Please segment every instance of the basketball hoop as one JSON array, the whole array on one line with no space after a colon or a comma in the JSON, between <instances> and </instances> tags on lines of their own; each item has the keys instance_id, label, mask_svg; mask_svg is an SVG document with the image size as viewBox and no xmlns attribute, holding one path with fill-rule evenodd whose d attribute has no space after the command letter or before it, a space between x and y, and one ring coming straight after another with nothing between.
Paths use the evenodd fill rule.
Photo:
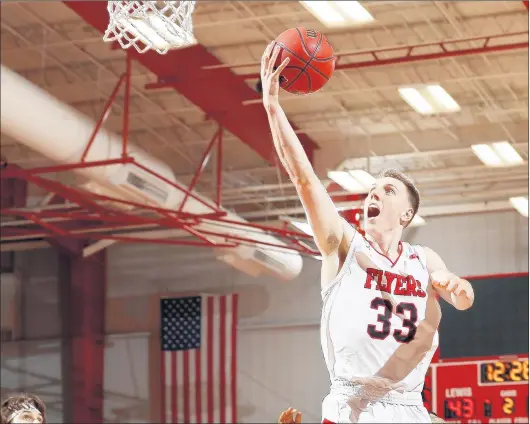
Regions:
<instances>
[{"instance_id":1,"label":"basketball hoop","mask_svg":"<svg viewBox=\"0 0 530 424\"><path fill-rule=\"evenodd\" d=\"M117 41L125 50L133 46L140 54L152 49L161 54L165 54L171 49L191 45L196 43L193 33L192 15L195 5L195 1L109 1L107 7L109 14L109 24L103 38L105 42Z\"/></svg>"}]
</instances>

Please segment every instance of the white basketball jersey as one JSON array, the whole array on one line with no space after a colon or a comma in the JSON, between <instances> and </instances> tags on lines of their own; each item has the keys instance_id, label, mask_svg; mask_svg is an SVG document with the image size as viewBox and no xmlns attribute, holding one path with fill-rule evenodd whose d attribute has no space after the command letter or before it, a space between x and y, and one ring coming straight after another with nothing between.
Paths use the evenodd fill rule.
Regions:
<instances>
[{"instance_id":1,"label":"white basketball jersey","mask_svg":"<svg viewBox=\"0 0 530 424\"><path fill-rule=\"evenodd\" d=\"M440 307L430 284L423 247L401 243L401 255L394 263L372 247L369 242L356 232L342 268L334 280L324 287L322 292L323 304L321 327L321 337L322 347L331 380L344 379L354 383L406 392L421 392L428 367L438 344L438 326L441 316Z\"/></svg>"}]
</instances>

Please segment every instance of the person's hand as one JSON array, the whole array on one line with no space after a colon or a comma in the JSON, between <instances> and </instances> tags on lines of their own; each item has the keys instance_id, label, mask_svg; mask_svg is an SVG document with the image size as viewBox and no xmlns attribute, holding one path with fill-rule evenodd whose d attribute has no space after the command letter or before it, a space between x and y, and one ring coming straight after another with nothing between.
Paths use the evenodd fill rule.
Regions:
<instances>
[{"instance_id":1,"label":"person's hand","mask_svg":"<svg viewBox=\"0 0 530 424\"><path fill-rule=\"evenodd\" d=\"M287 410L283 411L278 419L278 423L293 423L300 424L302 419L302 415L301 412L300 412L295 409L291 407L290 406Z\"/></svg>"},{"instance_id":2,"label":"person's hand","mask_svg":"<svg viewBox=\"0 0 530 424\"><path fill-rule=\"evenodd\" d=\"M271 42L266 48L261 60L261 73L260 71L263 96L263 104L267 110L272 105L278 104L278 100L280 79L280 74L289 62L289 58L286 58L275 70L275 66L280 50L280 46L275 46L275 42Z\"/></svg>"},{"instance_id":3,"label":"person's hand","mask_svg":"<svg viewBox=\"0 0 530 424\"><path fill-rule=\"evenodd\" d=\"M434 287L442 288L451 293L457 296L464 295L468 296L472 293L472 289L471 285L468 281L461 278L453 274L442 271L436 271L431 274L432 283Z\"/></svg>"},{"instance_id":4,"label":"person's hand","mask_svg":"<svg viewBox=\"0 0 530 424\"><path fill-rule=\"evenodd\" d=\"M474 293L470 282L444 270L439 271L436 271L431 274L432 283L433 287L440 288L450 293L453 304L459 308L467 309L474 301Z\"/></svg>"}]
</instances>

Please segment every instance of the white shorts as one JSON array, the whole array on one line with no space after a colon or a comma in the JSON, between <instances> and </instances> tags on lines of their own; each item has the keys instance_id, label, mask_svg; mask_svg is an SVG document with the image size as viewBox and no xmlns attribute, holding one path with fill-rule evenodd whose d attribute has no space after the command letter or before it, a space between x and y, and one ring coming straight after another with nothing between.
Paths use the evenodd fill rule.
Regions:
<instances>
[{"instance_id":1,"label":"white shorts","mask_svg":"<svg viewBox=\"0 0 530 424\"><path fill-rule=\"evenodd\" d=\"M377 401L371 401L366 399L356 398L335 394L328 394L323 402L322 409L322 418L323 422L340 423L432 423L429 414L424 405L410 405Z\"/></svg>"}]
</instances>

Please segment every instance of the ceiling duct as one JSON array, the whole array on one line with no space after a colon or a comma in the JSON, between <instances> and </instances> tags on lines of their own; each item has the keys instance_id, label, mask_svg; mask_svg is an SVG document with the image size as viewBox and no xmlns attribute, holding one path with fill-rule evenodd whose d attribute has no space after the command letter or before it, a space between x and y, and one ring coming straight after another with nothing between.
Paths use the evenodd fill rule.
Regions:
<instances>
[{"instance_id":1,"label":"ceiling duct","mask_svg":"<svg viewBox=\"0 0 530 424\"><path fill-rule=\"evenodd\" d=\"M73 108L63 103L8 68L1 66L1 130L25 145L58 163L74 163L79 161L95 126L94 122ZM74 171L90 180L85 188L110 196L132 201L152 204L168 209L177 209L184 197L184 193L132 164L120 164L80 169ZM218 253L218 258L236 268L254 276L267 272L285 280L295 278L302 269L302 258L298 253L277 248L274 250L258 246L240 245ZM102 128L98 133L86 157L86 161L99 161L120 158L122 143L121 137ZM286 246L283 242L256 228L248 229L232 226L223 227L208 223L201 223L193 229L244 237L270 244ZM171 181L179 184L169 166L131 144L128 151L135 161ZM189 196L183 212L198 214L211 213L211 209ZM229 211L226 218L243 223L248 222ZM213 206L213 201L194 193L200 199ZM221 237L211 236L213 241L223 241Z\"/></svg>"}]
</instances>

